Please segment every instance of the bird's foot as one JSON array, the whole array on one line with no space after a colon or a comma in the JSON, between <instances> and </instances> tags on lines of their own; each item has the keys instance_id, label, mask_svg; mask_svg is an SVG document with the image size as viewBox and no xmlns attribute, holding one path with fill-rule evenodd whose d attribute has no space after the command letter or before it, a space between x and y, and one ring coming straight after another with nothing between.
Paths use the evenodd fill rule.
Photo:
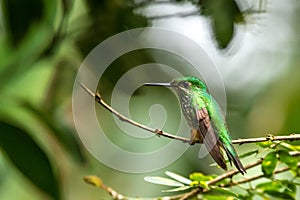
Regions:
<instances>
[{"instance_id":1,"label":"bird's foot","mask_svg":"<svg viewBox=\"0 0 300 200\"><path fill-rule=\"evenodd\" d=\"M190 139L190 140L189 144L192 145L194 145L196 143L201 143L200 139L196 137L192 136Z\"/></svg>"},{"instance_id":2,"label":"bird's foot","mask_svg":"<svg viewBox=\"0 0 300 200\"><path fill-rule=\"evenodd\" d=\"M197 129L192 129L191 132L191 136L189 144L192 145L194 145L196 143L202 143L201 136L199 134Z\"/></svg>"}]
</instances>

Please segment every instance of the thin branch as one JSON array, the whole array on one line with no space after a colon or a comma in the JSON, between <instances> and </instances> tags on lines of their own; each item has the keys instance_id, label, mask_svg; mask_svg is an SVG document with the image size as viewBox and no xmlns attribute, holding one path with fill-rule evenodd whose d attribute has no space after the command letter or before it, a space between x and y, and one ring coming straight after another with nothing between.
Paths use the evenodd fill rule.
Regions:
<instances>
[{"instance_id":1,"label":"thin branch","mask_svg":"<svg viewBox=\"0 0 300 200\"><path fill-rule=\"evenodd\" d=\"M232 143L235 144L239 144L241 145L247 143L266 142L264 141L274 141L289 140L291 141L296 140L300 140L300 134L292 134L285 136L276 136L269 134L265 137L253 138L242 139L232 140Z\"/></svg>"},{"instance_id":2,"label":"thin branch","mask_svg":"<svg viewBox=\"0 0 300 200\"><path fill-rule=\"evenodd\" d=\"M264 174L259 174L261 175L257 175L249 178L245 178L238 181L231 182L227 184L221 185L221 187L229 187L242 184L245 183L253 181L264 177ZM283 167L283 168L275 170L274 173L275 174L281 173L286 171L290 170L290 167ZM300 167L300 162L296 165L299 167Z\"/></svg>"},{"instance_id":3,"label":"thin branch","mask_svg":"<svg viewBox=\"0 0 300 200\"><path fill-rule=\"evenodd\" d=\"M197 188L189 192L182 195L183 196L178 199L180 200L185 200L198 194L202 191L202 188Z\"/></svg>"},{"instance_id":4,"label":"thin branch","mask_svg":"<svg viewBox=\"0 0 300 200\"><path fill-rule=\"evenodd\" d=\"M103 100L98 92L95 94L88 89L84 84L80 83L81 87L87 91L95 100L95 101L101 105L113 114L118 117L121 121L126 122L132 125L140 128L153 133L157 135L157 136L161 136L177 140L181 141L185 143L189 143L191 140L188 138L186 138L170 134L159 129L154 129L141 124L130 119L121 114L115 110L111 107Z\"/></svg>"},{"instance_id":5,"label":"thin branch","mask_svg":"<svg viewBox=\"0 0 300 200\"><path fill-rule=\"evenodd\" d=\"M212 185L218 182L227 178L230 178L235 175L239 173L239 171L235 169L231 170L219 176L208 182L207 183L208 185ZM262 163L263 159L264 158L260 158L260 159L256 161L245 166L245 168L246 170L254 167Z\"/></svg>"}]
</instances>

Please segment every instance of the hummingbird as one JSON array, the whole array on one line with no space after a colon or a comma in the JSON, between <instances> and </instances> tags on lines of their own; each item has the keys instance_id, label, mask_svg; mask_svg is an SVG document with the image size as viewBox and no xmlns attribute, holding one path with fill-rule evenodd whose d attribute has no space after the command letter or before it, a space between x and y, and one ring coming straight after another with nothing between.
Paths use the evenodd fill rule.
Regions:
<instances>
[{"instance_id":1,"label":"hummingbird","mask_svg":"<svg viewBox=\"0 0 300 200\"><path fill-rule=\"evenodd\" d=\"M214 98L210 94L205 83L196 77L185 77L176 79L169 83L145 83L146 86L165 86L174 89L178 96L182 111L188 124L191 128L191 137L190 144L192 145L198 142L203 143L210 154L215 161L222 169L227 170L226 162L223 153L224 150L231 165L234 164L241 174L245 174L246 172L231 141L231 139L224 115L220 107Z\"/></svg>"}]
</instances>

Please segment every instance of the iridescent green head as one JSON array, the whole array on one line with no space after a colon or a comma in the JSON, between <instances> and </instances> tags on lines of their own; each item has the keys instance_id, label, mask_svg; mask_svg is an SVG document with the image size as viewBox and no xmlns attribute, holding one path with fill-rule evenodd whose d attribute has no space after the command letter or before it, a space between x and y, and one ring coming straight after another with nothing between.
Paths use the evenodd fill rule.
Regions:
<instances>
[{"instance_id":1,"label":"iridescent green head","mask_svg":"<svg viewBox=\"0 0 300 200\"><path fill-rule=\"evenodd\" d=\"M171 85L173 85L173 87L178 87L180 86L186 88L191 87L193 89L199 89L203 91L207 91L207 88L205 83L198 78L194 77L182 77L184 78L180 78L175 80L171 82Z\"/></svg>"}]
</instances>

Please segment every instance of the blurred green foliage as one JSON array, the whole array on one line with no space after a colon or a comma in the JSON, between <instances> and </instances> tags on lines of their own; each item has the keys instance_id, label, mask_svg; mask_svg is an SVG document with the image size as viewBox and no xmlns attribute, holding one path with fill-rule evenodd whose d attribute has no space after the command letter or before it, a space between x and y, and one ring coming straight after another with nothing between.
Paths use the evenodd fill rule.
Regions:
<instances>
[{"instance_id":1,"label":"blurred green foliage","mask_svg":"<svg viewBox=\"0 0 300 200\"><path fill-rule=\"evenodd\" d=\"M20 129L6 123L0 122L0 129L2 133L0 135L0 145L7 155L11 160L15 166L17 168L29 179L41 189L49 195L55 199L59 199L59 184L57 181L52 168L49 160L47 156L34 140L24 131ZM30 162L27 158L34 157L34 162Z\"/></svg>"},{"instance_id":2,"label":"blurred green foliage","mask_svg":"<svg viewBox=\"0 0 300 200\"><path fill-rule=\"evenodd\" d=\"M54 199L60 199L67 196L61 193L64 176L59 175L65 168L60 166L61 159L70 157L77 166L84 166L86 160L80 143L77 138L75 128L72 121L71 106L71 100L73 84L77 70L83 58L99 43L110 36L131 28L147 26L147 19L133 12L134 5L132 1L121 2L117 1L82 1L75 5L73 0L31 0L27 1L3 0L1 4L1 25L0 40L1 44L0 55L0 86L1 96L0 105L1 127L0 148L7 156L14 166L38 188ZM66 151L60 156L56 156L58 147L60 151ZM30 200L33 196L28 193ZM9 125L14 123L16 127Z\"/></svg>"},{"instance_id":3,"label":"blurred green foliage","mask_svg":"<svg viewBox=\"0 0 300 200\"><path fill-rule=\"evenodd\" d=\"M84 0L77 1L69 0L1 0L0 33L0 187L0 199L94 199L101 197L109 197L104 193L100 193L96 190L92 191L82 183L82 177L91 172L107 174L105 178L109 183L115 184L121 189L135 191L139 194L145 191L152 193L153 189L135 189L139 182L134 185L129 184L131 179L140 180L142 176L123 174L108 168L93 160L85 150L77 137L72 117L71 100L73 85L77 70L85 56L98 44L109 37L123 31L138 27L151 26L151 21L137 10L151 4L160 3L154 1ZM300 130L299 119L300 114L298 65L299 61L299 40L295 39L295 53L293 62L288 64L289 69L271 84L263 86L264 91L252 98L258 98L241 108L250 127L242 129L250 133L267 134L270 130L282 133L287 133ZM189 2L199 8L197 15L208 17L211 21L212 36L217 44L214 48L226 50L234 38L236 26L240 23L246 23L244 11L240 11L237 1L232 0L196 1L168 1L167 3L178 5ZM109 98L113 86L121 75L136 65L153 61L150 52L133 52L116 60L101 81L105 86L99 86L105 97ZM199 161L194 161L193 157L179 159L179 163L169 167L184 169L185 173L199 170ZM282 162L294 167L295 162L288 157L285 152L276 152ZM295 191L294 186L287 182L284 186L288 189L286 193ZM265 163L263 170L269 175L273 170ZM281 126L269 122L273 120L277 122L281 120ZM241 96L247 91L238 91L241 93L230 98ZM276 106L279 111L274 114L272 106ZM299 32L299 25L295 24L295 32ZM266 190L269 185L259 185ZM135 94L137 97L142 91ZM166 92L160 91L158 95ZM142 105L141 99L137 100Z\"/></svg>"}]
</instances>

